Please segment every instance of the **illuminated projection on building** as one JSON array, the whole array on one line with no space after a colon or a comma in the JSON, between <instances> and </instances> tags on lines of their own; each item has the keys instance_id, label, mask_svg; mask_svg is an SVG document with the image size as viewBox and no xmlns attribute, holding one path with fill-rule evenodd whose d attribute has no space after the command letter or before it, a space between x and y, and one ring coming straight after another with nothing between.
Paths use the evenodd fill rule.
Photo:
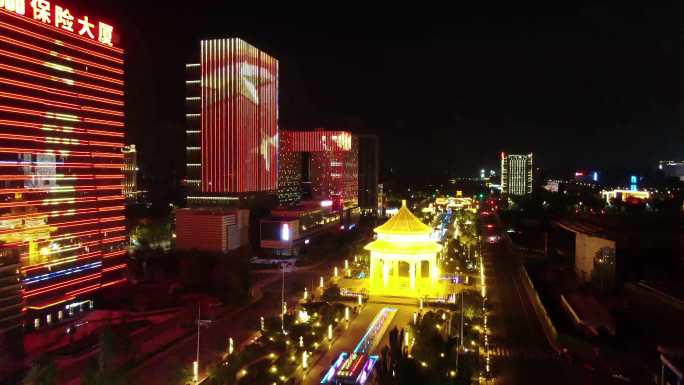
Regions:
<instances>
[{"instance_id":1,"label":"illuminated projection on building","mask_svg":"<svg viewBox=\"0 0 684 385\"><path fill-rule=\"evenodd\" d=\"M17 250L21 262L20 275L24 310L32 320L27 324L39 327L69 315L89 301L94 291L124 282L126 235L122 188L122 153L124 130L124 72L123 51L115 46L116 36L111 25L72 10L65 4L44 0L0 0L0 248Z\"/></svg>"},{"instance_id":2,"label":"illuminated projection on building","mask_svg":"<svg viewBox=\"0 0 684 385\"><path fill-rule=\"evenodd\" d=\"M201 180L201 190L206 193L226 193L264 191L273 191L277 189L278 131L277 123L278 71L278 61L242 40L235 39L202 40L201 47Z\"/></svg>"},{"instance_id":3,"label":"illuminated projection on building","mask_svg":"<svg viewBox=\"0 0 684 385\"><path fill-rule=\"evenodd\" d=\"M282 131L280 135L289 136L288 140L281 141L285 145L280 151L290 153L311 153L310 171L312 198L322 200L333 200L335 209L340 209L344 203L358 203L358 138L346 131L315 130L313 131Z\"/></svg>"}]
</instances>

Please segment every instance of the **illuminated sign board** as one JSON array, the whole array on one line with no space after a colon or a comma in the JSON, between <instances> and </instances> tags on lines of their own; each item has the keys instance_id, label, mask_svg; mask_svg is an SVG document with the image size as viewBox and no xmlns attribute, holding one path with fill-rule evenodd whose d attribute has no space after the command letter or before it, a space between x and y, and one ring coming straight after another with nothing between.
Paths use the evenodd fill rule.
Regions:
<instances>
[{"instance_id":1,"label":"illuminated sign board","mask_svg":"<svg viewBox=\"0 0 684 385\"><path fill-rule=\"evenodd\" d=\"M79 35L85 38L92 39L109 46L113 46L113 27L103 22L90 20L86 14L81 16L73 14L69 9L48 0L0 0L0 8L18 15L25 16L44 24L49 25L64 31Z\"/></svg>"}]
</instances>

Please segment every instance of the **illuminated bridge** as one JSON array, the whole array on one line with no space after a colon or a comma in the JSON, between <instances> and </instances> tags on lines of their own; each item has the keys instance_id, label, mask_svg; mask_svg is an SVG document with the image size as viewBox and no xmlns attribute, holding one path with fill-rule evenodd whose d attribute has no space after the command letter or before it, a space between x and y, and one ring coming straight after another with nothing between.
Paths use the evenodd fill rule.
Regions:
<instances>
[{"instance_id":1,"label":"illuminated bridge","mask_svg":"<svg viewBox=\"0 0 684 385\"><path fill-rule=\"evenodd\" d=\"M374 366L378 359L377 355L372 354L380 343L398 309L387 307L380 310L371 323L364 335L355 347L354 351L350 354L346 352L341 353L322 379L320 384L363 384L367 381L371 374Z\"/></svg>"}]
</instances>

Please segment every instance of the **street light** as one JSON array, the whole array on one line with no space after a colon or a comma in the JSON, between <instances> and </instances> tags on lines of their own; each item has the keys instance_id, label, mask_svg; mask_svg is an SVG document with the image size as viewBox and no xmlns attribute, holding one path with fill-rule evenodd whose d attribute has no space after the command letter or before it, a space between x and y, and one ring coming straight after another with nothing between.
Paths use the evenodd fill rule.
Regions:
<instances>
[{"instance_id":1,"label":"street light","mask_svg":"<svg viewBox=\"0 0 684 385\"><path fill-rule=\"evenodd\" d=\"M324 286L324 280L323 276L320 276L319 285L320 288L323 288Z\"/></svg>"},{"instance_id":2,"label":"street light","mask_svg":"<svg viewBox=\"0 0 684 385\"><path fill-rule=\"evenodd\" d=\"M229 339L228 354L231 355L233 353L234 349L234 341L232 337L230 338Z\"/></svg>"}]
</instances>

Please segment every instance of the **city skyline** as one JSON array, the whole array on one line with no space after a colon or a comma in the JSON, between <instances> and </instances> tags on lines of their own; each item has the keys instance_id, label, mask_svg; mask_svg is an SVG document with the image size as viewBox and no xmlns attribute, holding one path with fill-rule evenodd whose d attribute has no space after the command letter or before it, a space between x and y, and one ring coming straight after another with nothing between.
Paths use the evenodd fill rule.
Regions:
<instances>
[{"instance_id":1,"label":"city skyline","mask_svg":"<svg viewBox=\"0 0 684 385\"><path fill-rule=\"evenodd\" d=\"M677 85L667 80L675 76L671 18L665 10L644 10L647 16L627 8L619 18L603 6L569 9L563 17L544 10L513 12L513 16L474 8L460 14L450 25L415 22L413 32L403 30L405 19L389 25L362 18L352 33L339 23L282 22L276 18L237 17L220 6L211 12L201 9L188 10L187 14L143 4L133 9L104 2L98 5L123 21L120 30L128 39L128 80L132 88L127 101L130 142L141 145L141 170L155 185L170 186L182 177L183 164L174 153L183 151L183 83L167 81L181 76L194 48L201 39L239 37L280 59L280 129L306 129L324 127L378 134L384 144L379 158L385 175L391 165L409 175L417 165L432 164L463 177L483 167L496 168L499 151L515 153L535 152L539 164L563 174L584 168L601 169L618 167L645 168L663 159L684 157L676 144L683 135L676 125L681 108ZM425 143L430 152L416 151L417 162L406 162L402 154L413 149L416 138ZM427 75L434 69L439 69L439 80L433 81ZM164 134L150 141L148 132ZM620 154L619 158L606 155L607 149ZM455 145L455 150L446 150L447 143ZM169 23L184 27L170 30ZM272 28L278 30L277 39L273 39ZM551 133L563 140L550 140Z\"/></svg>"}]
</instances>

